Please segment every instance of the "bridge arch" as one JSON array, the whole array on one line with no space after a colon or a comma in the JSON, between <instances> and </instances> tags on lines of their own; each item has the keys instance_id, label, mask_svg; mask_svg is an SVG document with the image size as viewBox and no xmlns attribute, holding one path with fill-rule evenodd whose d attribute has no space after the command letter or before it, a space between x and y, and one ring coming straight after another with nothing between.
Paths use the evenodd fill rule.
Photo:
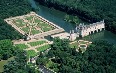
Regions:
<instances>
[{"instance_id":1,"label":"bridge arch","mask_svg":"<svg viewBox=\"0 0 116 73\"><path fill-rule=\"evenodd\" d=\"M82 24L84 25L80 24L79 27L79 31L83 32L81 33L79 32L80 35L82 35L82 37L95 33L101 31L105 29L105 25L104 21L99 21L101 22L97 22L89 25L86 25Z\"/></svg>"}]
</instances>

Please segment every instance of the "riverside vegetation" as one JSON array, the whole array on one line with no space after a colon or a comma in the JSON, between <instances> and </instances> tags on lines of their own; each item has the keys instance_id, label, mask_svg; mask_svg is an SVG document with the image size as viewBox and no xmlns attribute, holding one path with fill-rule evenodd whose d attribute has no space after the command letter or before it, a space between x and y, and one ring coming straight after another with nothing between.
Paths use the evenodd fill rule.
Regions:
<instances>
[{"instance_id":1,"label":"riverside vegetation","mask_svg":"<svg viewBox=\"0 0 116 73\"><path fill-rule=\"evenodd\" d=\"M80 17L82 19L86 21L91 23L103 20L104 18L106 25L106 29L112 31L114 33L116 33L116 5L115 7L116 0L34 0L36 1L43 5L47 6L48 7L52 7L59 10L66 12L69 14L75 15Z\"/></svg>"},{"instance_id":2,"label":"riverside vegetation","mask_svg":"<svg viewBox=\"0 0 116 73\"><path fill-rule=\"evenodd\" d=\"M54 42L51 46L51 50L46 55L41 53L36 62L38 66L39 65L44 65L49 68L53 70L58 73L115 73L116 71L116 55L115 57L116 53L116 46L114 46L114 45L107 42L103 40L98 40L89 46L85 52L84 53L79 52L76 51L77 48L70 48L69 45L69 41L67 40L62 40L58 38L57 38L53 40L55 41Z\"/></svg>"}]
</instances>

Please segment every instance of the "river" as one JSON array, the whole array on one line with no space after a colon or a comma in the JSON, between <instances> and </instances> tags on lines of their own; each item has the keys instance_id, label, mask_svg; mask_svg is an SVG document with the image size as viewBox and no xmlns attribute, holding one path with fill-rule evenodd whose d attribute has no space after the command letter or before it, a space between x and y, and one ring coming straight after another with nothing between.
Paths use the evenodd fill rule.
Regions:
<instances>
[{"instance_id":1,"label":"river","mask_svg":"<svg viewBox=\"0 0 116 73\"><path fill-rule=\"evenodd\" d=\"M71 31L70 30L75 28L75 25L68 22L66 22L63 20L65 15L67 14L58 10L56 10L52 8L50 8L40 5L33 0L29 0L30 3L32 7L36 9L39 8L39 11L36 12L41 16L54 23L61 27L67 32ZM80 39L83 39L91 41L99 40L103 39L109 41L111 43L116 44L116 34L114 34L110 32L105 30L105 31L100 32L96 33L93 34L86 37ZM82 20L81 22L83 22Z\"/></svg>"}]
</instances>

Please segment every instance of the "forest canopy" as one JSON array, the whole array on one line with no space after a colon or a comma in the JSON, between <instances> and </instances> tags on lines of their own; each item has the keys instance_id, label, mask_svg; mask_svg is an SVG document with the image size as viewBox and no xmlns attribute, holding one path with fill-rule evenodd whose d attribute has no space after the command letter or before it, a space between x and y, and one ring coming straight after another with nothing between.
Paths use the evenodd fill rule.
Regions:
<instances>
[{"instance_id":1,"label":"forest canopy","mask_svg":"<svg viewBox=\"0 0 116 73\"><path fill-rule=\"evenodd\" d=\"M2 60L6 60L11 57L15 55L15 51L16 47L14 47L12 41L7 39L8 40L0 40L0 62Z\"/></svg>"},{"instance_id":2,"label":"forest canopy","mask_svg":"<svg viewBox=\"0 0 116 73\"><path fill-rule=\"evenodd\" d=\"M18 39L22 37L22 35L17 31L5 22L4 19L7 18L21 15L29 13L32 9L30 5L27 0L0 0L0 40L5 39Z\"/></svg>"},{"instance_id":3,"label":"forest canopy","mask_svg":"<svg viewBox=\"0 0 116 73\"><path fill-rule=\"evenodd\" d=\"M56 38L55 40L54 38L54 42L51 46L51 49L45 57L41 55L37 60L37 64L43 65L41 64L45 65L56 72L61 73L115 73L116 71L116 55L115 57L116 53L116 46L115 46L112 44L108 43L108 42L103 40L99 40L90 45L84 53L78 52L77 53L76 48L70 48L69 45L69 41L67 40L61 40ZM48 57L48 61L47 59L46 57Z\"/></svg>"},{"instance_id":4,"label":"forest canopy","mask_svg":"<svg viewBox=\"0 0 116 73\"><path fill-rule=\"evenodd\" d=\"M37 1L41 4L49 7L54 7L54 8L68 13L71 14L79 16L80 18L86 20L88 22L95 22L100 21L104 19L106 24L106 29L111 31L115 33L116 33L116 8L115 3L116 5L116 0L34 0Z\"/></svg>"}]
</instances>

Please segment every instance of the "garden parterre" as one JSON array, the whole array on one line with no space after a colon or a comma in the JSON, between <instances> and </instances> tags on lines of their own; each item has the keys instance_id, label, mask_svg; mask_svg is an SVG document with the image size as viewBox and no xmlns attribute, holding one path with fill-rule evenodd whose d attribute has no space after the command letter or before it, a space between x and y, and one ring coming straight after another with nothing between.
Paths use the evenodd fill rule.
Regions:
<instances>
[{"instance_id":1,"label":"garden parterre","mask_svg":"<svg viewBox=\"0 0 116 73\"><path fill-rule=\"evenodd\" d=\"M47 20L41 17L34 12L30 12L29 14L20 16L13 17L5 19L6 22L12 26L21 33L24 34L29 33L30 31L31 35L33 35L45 32L50 31L55 29L57 28L53 25Z\"/></svg>"}]
</instances>

